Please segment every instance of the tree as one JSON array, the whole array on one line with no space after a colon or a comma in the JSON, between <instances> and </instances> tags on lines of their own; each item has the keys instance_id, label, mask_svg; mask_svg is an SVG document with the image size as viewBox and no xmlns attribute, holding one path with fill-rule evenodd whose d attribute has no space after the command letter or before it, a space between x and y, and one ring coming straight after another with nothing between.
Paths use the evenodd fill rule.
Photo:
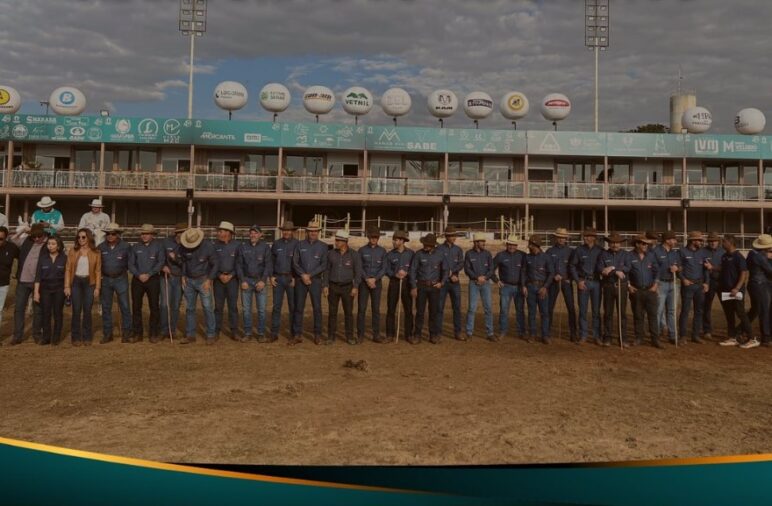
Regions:
<instances>
[{"instance_id":1,"label":"tree","mask_svg":"<svg viewBox=\"0 0 772 506\"><path fill-rule=\"evenodd\" d=\"M670 133L670 129L664 125L658 123L654 124L648 123L650 124L638 125L635 129L626 131L628 133Z\"/></svg>"}]
</instances>

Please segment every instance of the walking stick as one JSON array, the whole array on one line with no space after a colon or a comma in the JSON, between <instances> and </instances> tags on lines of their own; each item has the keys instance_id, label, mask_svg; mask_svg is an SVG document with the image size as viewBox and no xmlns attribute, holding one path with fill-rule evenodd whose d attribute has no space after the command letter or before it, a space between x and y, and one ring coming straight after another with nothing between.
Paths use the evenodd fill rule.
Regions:
<instances>
[{"instance_id":1,"label":"walking stick","mask_svg":"<svg viewBox=\"0 0 772 506\"><path fill-rule=\"evenodd\" d=\"M618 308L618 323L619 331L620 349L624 350L622 331L622 317L621 310L622 312L621 283L622 280L618 278L617 280L618 290L618 299L617 304L618 302L617 310Z\"/></svg>"},{"instance_id":2,"label":"walking stick","mask_svg":"<svg viewBox=\"0 0 772 506\"><path fill-rule=\"evenodd\" d=\"M676 320L677 316L678 298L679 287L678 289L678 279L674 274L674 299L673 310L674 326L675 342L675 346L678 347L679 327L678 323L680 323Z\"/></svg>"},{"instance_id":3,"label":"walking stick","mask_svg":"<svg viewBox=\"0 0 772 506\"><path fill-rule=\"evenodd\" d=\"M401 320L402 302L402 298L403 278L401 278L399 284L398 298L397 319L395 343L396 345L399 340L400 326Z\"/></svg>"},{"instance_id":4,"label":"walking stick","mask_svg":"<svg viewBox=\"0 0 772 506\"><path fill-rule=\"evenodd\" d=\"M164 272L165 288L165 295L167 311L167 322L169 335L171 344L173 344L173 336L174 332L171 325L171 311L169 293L169 282L168 278L169 274Z\"/></svg>"}]
</instances>

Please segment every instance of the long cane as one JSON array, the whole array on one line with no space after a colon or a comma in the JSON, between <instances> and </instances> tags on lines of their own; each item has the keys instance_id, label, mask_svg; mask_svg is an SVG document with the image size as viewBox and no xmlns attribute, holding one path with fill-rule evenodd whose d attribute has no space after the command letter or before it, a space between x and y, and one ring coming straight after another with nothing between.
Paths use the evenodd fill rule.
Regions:
<instances>
[{"instance_id":1,"label":"long cane","mask_svg":"<svg viewBox=\"0 0 772 506\"><path fill-rule=\"evenodd\" d=\"M675 342L675 346L678 347L679 327L679 323L676 318L677 318L678 296L679 289L678 284L678 280L676 276L674 276L674 299L673 310L674 328Z\"/></svg>"},{"instance_id":2,"label":"long cane","mask_svg":"<svg viewBox=\"0 0 772 506\"><path fill-rule=\"evenodd\" d=\"M622 331L622 300L621 293L622 295L621 284L622 280L618 278L617 280L618 290L618 323L619 333L620 349L624 350Z\"/></svg>"},{"instance_id":3,"label":"long cane","mask_svg":"<svg viewBox=\"0 0 772 506\"><path fill-rule=\"evenodd\" d=\"M403 302L402 301L402 297L403 279L401 278L399 282L398 300L397 317L395 344L399 341L400 328L402 307Z\"/></svg>"},{"instance_id":4,"label":"long cane","mask_svg":"<svg viewBox=\"0 0 772 506\"><path fill-rule=\"evenodd\" d=\"M169 282L168 278L169 274L164 272L165 290L165 299L167 310L167 322L170 340L173 345L173 337L174 331L171 325L171 311L169 293Z\"/></svg>"}]
</instances>

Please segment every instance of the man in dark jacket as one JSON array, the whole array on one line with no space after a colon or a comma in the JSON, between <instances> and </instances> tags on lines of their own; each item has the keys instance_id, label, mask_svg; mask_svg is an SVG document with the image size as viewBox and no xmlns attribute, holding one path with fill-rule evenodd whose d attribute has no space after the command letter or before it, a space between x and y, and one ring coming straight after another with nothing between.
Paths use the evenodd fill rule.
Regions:
<instances>
[{"instance_id":1,"label":"man in dark jacket","mask_svg":"<svg viewBox=\"0 0 772 506\"><path fill-rule=\"evenodd\" d=\"M14 333L10 345L17 345L23 341L27 304L33 293L35 279L39 257L44 248L48 236L42 224L36 223L30 227L28 234L19 231L11 239L20 249L16 276L17 282L15 297L14 326ZM33 302L33 311L32 332L34 341L39 344L42 339L42 314L40 304Z\"/></svg>"},{"instance_id":2,"label":"man in dark jacket","mask_svg":"<svg viewBox=\"0 0 772 506\"><path fill-rule=\"evenodd\" d=\"M9 230L4 226L0 226L0 326L2 323L2 312L4 308L6 298L9 288L10 278L14 261L18 260L20 252L19 248L12 242L8 241Z\"/></svg>"}]
</instances>

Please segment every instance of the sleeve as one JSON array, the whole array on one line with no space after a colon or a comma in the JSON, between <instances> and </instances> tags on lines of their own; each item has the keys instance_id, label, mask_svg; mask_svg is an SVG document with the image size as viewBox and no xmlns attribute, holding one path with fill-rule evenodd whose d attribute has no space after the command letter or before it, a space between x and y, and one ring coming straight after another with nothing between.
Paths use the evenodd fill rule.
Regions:
<instances>
[{"instance_id":1,"label":"sleeve","mask_svg":"<svg viewBox=\"0 0 772 506\"><path fill-rule=\"evenodd\" d=\"M676 259L676 265L680 266L683 265L683 253L681 249L679 249L677 255L675 255ZM677 274L678 278L679 279L683 281L685 279L683 270L679 270Z\"/></svg>"},{"instance_id":2,"label":"sleeve","mask_svg":"<svg viewBox=\"0 0 772 506\"><path fill-rule=\"evenodd\" d=\"M466 252L464 259L463 271L467 276L470 280L475 280L476 276L472 269L472 264L470 256L471 250Z\"/></svg>"},{"instance_id":3,"label":"sleeve","mask_svg":"<svg viewBox=\"0 0 772 506\"><path fill-rule=\"evenodd\" d=\"M748 268L746 259L740 254L739 254L737 255L736 255L738 259L738 263L739 271L748 271Z\"/></svg>"},{"instance_id":4,"label":"sleeve","mask_svg":"<svg viewBox=\"0 0 772 506\"><path fill-rule=\"evenodd\" d=\"M136 258L135 251L134 247L128 247L128 268L130 273L135 277L140 275L136 266Z\"/></svg>"},{"instance_id":5,"label":"sleeve","mask_svg":"<svg viewBox=\"0 0 772 506\"><path fill-rule=\"evenodd\" d=\"M73 248L66 257L65 273L64 284L65 289L71 288L72 280L74 276L72 264L70 260L70 256L75 252Z\"/></svg>"},{"instance_id":6,"label":"sleeve","mask_svg":"<svg viewBox=\"0 0 772 506\"><path fill-rule=\"evenodd\" d=\"M151 269L149 275L153 276L159 274L164 265L165 261L165 250L161 243L156 243L156 247L157 251L156 256L156 260Z\"/></svg>"},{"instance_id":7,"label":"sleeve","mask_svg":"<svg viewBox=\"0 0 772 506\"><path fill-rule=\"evenodd\" d=\"M41 283L42 267L45 253L41 252L41 254L38 260L34 282L37 283Z\"/></svg>"},{"instance_id":8,"label":"sleeve","mask_svg":"<svg viewBox=\"0 0 772 506\"><path fill-rule=\"evenodd\" d=\"M210 268L208 274L208 279L213 280L217 278L219 267L219 261L216 253L213 246L209 242L208 251L208 261Z\"/></svg>"},{"instance_id":9,"label":"sleeve","mask_svg":"<svg viewBox=\"0 0 772 506\"><path fill-rule=\"evenodd\" d=\"M556 271L556 262L551 261L551 257L548 256L546 263L545 261L546 280L545 278L544 288L549 288L553 284Z\"/></svg>"},{"instance_id":10,"label":"sleeve","mask_svg":"<svg viewBox=\"0 0 772 506\"><path fill-rule=\"evenodd\" d=\"M628 251L627 251L623 253L622 265L622 269L621 267L622 272L626 275L630 272L632 265L632 253Z\"/></svg>"},{"instance_id":11,"label":"sleeve","mask_svg":"<svg viewBox=\"0 0 772 506\"><path fill-rule=\"evenodd\" d=\"M497 274L497 269L499 265L499 263L500 253L493 257L491 264L491 268L490 270L491 274L490 278L493 282L498 283L499 281L499 277Z\"/></svg>"},{"instance_id":12,"label":"sleeve","mask_svg":"<svg viewBox=\"0 0 772 506\"><path fill-rule=\"evenodd\" d=\"M266 252L264 257L265 265L262 281L267 282L269 278L273 276L273 256L270 248L266 248Z\"/></svg>"},{"instance_id":13,"label":"sleeve","mask_svg":"<svg viewBox=\"0 0 772 506\"><path fill-rule=\"evenodd\" d=\"M392 272L392 267L390 259L391 253L387 253L384 257L384 274L389 277L393 277L396 273Z\"/></svg>"},{"instance_id":14,"label":"sleeve","mask_svg":"<svg viewBox=\"0 0 772 506\"><path fill-rule=\"evenodd\" d=\"M58 219L52 225L52 227L56 232L60 232L65 227L62 214L59 210L58 215Z\"/></svg>"},{"instance_id":15,"label":"sleeve","mask_svg":"<svg viewBox=\"0 0 772 506\"><path fill-rule=\"evenodd\" d=\"M448 257L443 257L441 264L441 275L440 282L444 284L449 280L451 272L449 261Z\"/></svg>"},{"instance_id":16,"label":"sleeve","mask_svg":"<svg viewBox=\"0 0 772 506\"><path fill-rule=\"evenodd\" d=\"M604 269L604 254L602 251L598 256L595 267L596 274L601 274Z\"/></svg>"},{"instance_id":17,"label":"sleeve","mask_svg":"<svg viewBox=\"0 0 772 506\"><path fill-rule=\"evenodd\" d=\"M305 272L300 263L300 249L301 248L297 247L293 250L291 263L292 265L292 269L298 277L306 273Z\"/></svg>"},{"instance_id":18,"label":"sleeve","mask_svg":"<svg viewBox=\"0 0 772 506\"><path fill-rule=\"evenodd\" d=\"M654 259L654 260L651 265L650 272L651 270L651 275L653 276L654 284L657 284L659 281L659 267L656 254L653 255Z\"/></svg>"},{"instance_id":19,"label":"sleeve","mask_svg":"<svg viewBox=\"0 0 772 506\"><path fill-rule=\"evenodd\" d=\"M704 253L702 259L701 257L701 261L703 276L703 283L706 284L710 283L710 272L705 266L705 262L709 257L708 253Z\"/></svg>"},{"instance_id":20,"label":"sleeve","mask_svg":"<svg viewBox=\"0 0 772 506\"><path fill-rule=\"evenodd\" d=\"M87 227L86 217L88 216L88 213L84 213L81 218L79 222L78 228L80 229L83 228L88 228L90 229L92 227Z\"/></svg>"},{"instance_id":21,"label":"sleeve","mask_svg":"<svg viewBox=\"0 0 772 506\"><path fill-rule=\"evenodd\" d=\"M324 247L319 264L311 273L309 273L312 277L324 273L326 270L327 261L329 254L329 250L326 244L322 243Z\"/></svg>"},{"instance_id":22,"label":"sleeve","mask_svg":"<svg viewBox=\"0 0 772 506\"><path fill-rule=\"evenodd\" d=\"M417 278L418 262L417 260L418 254L416 254L412 257L409 269L409 282L411 288L417 288Z\"/></svg>"},{"instance_id":23,"label":"sleeve","mask_svg":"<svg viewBox=\"0 0 772 506\"><path fill-rule=\"evenodd\" d=\"M758 264L761 269L767 276L772 275L772 265L768 259L764 255L757 253L756 255Z\"/></svg>"},{"instance_id":24,"label":"sleeve","mask_svg":"<svg viewBox=\"0 0 772 506\"><path fill-rule=\"evenodd\" d=\"M245 279L243 261L244 263L244 256L240 254L243 247L241 244L237 250L237 256L235 264L236 277L239 282L240 283L244 282Z\"/></svg>"},{"instance_id":25,"label":"sleeve","mask_svg":"<svg viewBox=\"0 0 772 506\"><path fill-rule=\"evenodd\" d=\"M493 279L494 274L494 270L493 257L491 253L487 251L488 264L488 268L486 274L486 278L491 279Z\"/></svg>"},{"instance_id":26,"label":"sleeve","mask_svg":"<svg viewBox=\"0 0 772 506\"><path fill-rule=\"evenodd\" d=\"M570 279L578 282L584 280L580 278L578 272L578 265L579 261L578 248L574 248L571 252L568 263L568 274Z\"/></svg>"},{"instance_id":27,"label":"sleeve","mask_svg":"<svg viewBox=\"0 0 772 506\"><path fill-rule=\"evenodd\" d=\"M528 260L527 255L524 255L521 265L520 281L520 285L525 286L529 280L528 273Z\"/></svg>"},{"instance_id":28,"label":"sleeve","mask_svg":"<svg viewBox=\"0 0 772 506\"><path fill-rule=\"evenodd\" d=\"M375 277L376 281L378 281L382 279L386 273L387 268L387 264L386 260L387 254L385 250L385 248L381 253L381 259L382 259L380 267L376 273Z\"/></svg>"},{"instance_id":29,"label":"sleeve","mask_svg":"<svg viewBox=\"0 0 772 506\"><path fill-rule=\"evenodd\" d=\"M354 261L354 287L358 287L361 282L364 278L363 273L362 261L360 256L357 251L353 253Z\"/></svg>"},{"instance_id":30,"label":"sleeve","mask_svg":"<svg viewBox=\"0 0 772 506\"><path fill-rule=\"evenodd\" d=\"M328 255L324 263L324 269L322 279L322 287L327 288L329 285L329 280L330 276L329 272L331 271L333 267L331 263L334 257Z\"/></svg>"}]
</instances>

